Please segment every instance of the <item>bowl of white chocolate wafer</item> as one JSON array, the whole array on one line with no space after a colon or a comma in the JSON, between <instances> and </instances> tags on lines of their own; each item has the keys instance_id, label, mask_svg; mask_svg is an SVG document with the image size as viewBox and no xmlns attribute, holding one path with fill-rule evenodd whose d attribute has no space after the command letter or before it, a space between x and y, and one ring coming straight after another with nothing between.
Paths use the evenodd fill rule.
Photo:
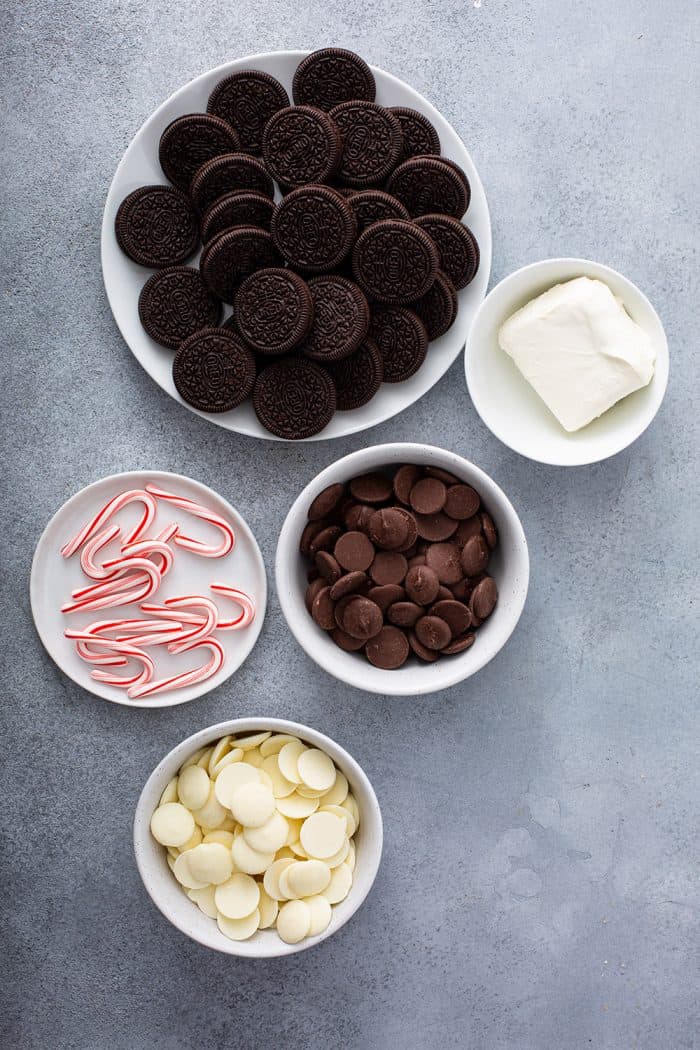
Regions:
<instances>
[{"instance_id":1,"label":"bowl of white chocolate wafer","mask_svg":"<svg viewBox=\"0 0 700 1050\"><path fill-rule=\"evenodd\" d=\"M309 727L280 719L248 718L224 722L204 729L180 743L159 763L143 788L135 813L134 844L137 866L147 891L163 915L179 930L205 946L233 955L262 958L291 954L317 944L339 930L361 906L375 879L381 858L383 833L380 807L370 781L356 761L332 739Z\"/></svg>"}]
</instances>

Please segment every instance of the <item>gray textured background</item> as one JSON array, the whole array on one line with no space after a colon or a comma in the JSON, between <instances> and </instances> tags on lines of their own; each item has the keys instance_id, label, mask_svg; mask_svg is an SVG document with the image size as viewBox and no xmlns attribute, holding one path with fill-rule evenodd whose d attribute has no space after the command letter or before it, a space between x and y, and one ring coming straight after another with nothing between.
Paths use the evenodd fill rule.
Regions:
<instances>
[{"instance_id":1,"label":"gray textured background","mask_svg":"<svg viewBox=\"0 0 700 1050\"><path fill-rule=\"evenodd\" d=\"M419 1048L685 1048L698 1045L697 652L693 601L697 578L697 247L698 7L692 0L481 0L355 0L73 3L43 1L3 8L2 301L7 496L2 506L5 650L2 821L6 923L0 1028L12 1048ZM512 454L489 435L469 405L460 363L415 409L355 439L297 447L239 439L178 408L140 369L117 333L103 293L98 248L101 211L112 173L132 135L161 99L206 68L252 51L328 44L350 45L426 94L457 127L481 171L494 221L494 281L526 262L556 254L589 256L621 269L649 293L666 325L672 354L671 388L656 422L632 449L596 467L567 470L539 467ZM414 437L451 447L492 473L520 510L532 549L532 590L521 626L503 653L475 679L444 694L416 700L377 699L337 684L308 661L285 628L273 593L262 637L240 675L213 694L179 709L138 713L94 700L65 679L44 654L32 629L27 586L32 549L47 519L76 489L111 472L146 467L183 471L221 490L248 518L271 569L277 531L298 488L326 463L363 444ZM140 885L131 854L130 824L139 789L159 757L186 734L225 717L255 713L288 716L317 726L351 749L375 782L386 822L386 851L376 886L359 915L333 939L299 957L263 964L220 957L185 939L157 914Z\"/></svg>"}]
</instances>

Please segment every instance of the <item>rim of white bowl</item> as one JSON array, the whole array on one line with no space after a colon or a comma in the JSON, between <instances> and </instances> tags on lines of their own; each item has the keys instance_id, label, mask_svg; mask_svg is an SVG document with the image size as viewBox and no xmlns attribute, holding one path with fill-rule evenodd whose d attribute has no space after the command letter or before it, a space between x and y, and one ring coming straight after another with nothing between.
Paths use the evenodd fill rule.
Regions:
<instances>
[{"instance_id":1,"label":"rim of white bowl","mask_svg":"<svg viewBox=\"0 0 700 1050\"><path fill-rule=\"evenodd\" d=\"M366 692L391 696L427 695L453 686L477 673L503 649L519 622L527 597L529 582L529 554L526 536L519 515L501 487L483 470L457 453L427 444L396 442L372 446L353 452L331 463L307 484L290 507L280 532L275 558L275 576L278 599L284 616L299 645L315 663L335 678ZM492 616L497 617L500 608L501 632L496 643L487 647L483 638L469 650L446 661L416 667L412 675L399 679L400 672L385 670L360 662L355 654L345 654L328 639L314 631L312 645L307 644L305 627L314 626L294 579L294 559L299 556L298 543L308 507L315 495L336 479L354 476L348 469L376 457L376 466L385 466L397 461L414 462L411 457L419 456L429 466L431 456L438 465L460 476L467 472L465 480L477 489L492 516L500 517L493 505L497 501L499 511L505 512L516 537L511 549L519 562L517 584L509 606L497 606ZM429 677L430 681L427 685L421 680Z\"/></svg>"},{"instance_id":2,"label":"rim of white bowl","mask_svg":"<svg viewBox=\"0 0 700 1050\"><path fill-rule=\"evenodd\" d=\"M656 417L667 390L670 367L668 341L663 324L654 306L638 285L619 271L603 263L580 257L556 256L526 264L504 277L488 293L478 308L467 337L464 352L465 375L468 392L476 411L484 424L496 438L513 451L527 459L550 466L567 467L585 466L604 461L619 453L632 444L646 431ZM555 457L536 455L506 437L496 418L485 409L478 387L474 382L471 350L479 329L480 319L491 303L506 291L511 284L524 274L533 274L548 266L559 266L563 268L586 267L599 271L602 280L606 276L625 285L639 298L658 326L660 338L655 367L655 392L646 413L640 413L640 423L632 437L612 442L610 448L602 455L582 455L580 459L565 462ZM554 284L574 278L563 276L554 280ZM579 276L589 276L582 272ZM614 411L615 405L608 411Z\"/></svg>"},{"instance_id":3,"label":"rim of white bowl","mask_svg":"<svg viewBox=\"0 0 700 1050\"><path fill-rule=\"evenodd\" d=\"M164 917L183 934L206 947L229 955L252 958L272 958L294 954L316 946L342 928L359 910L373 886L380 866L383 849L383 823L380 805L370 779L355 758L338 743L319 730L290 720L271 717L245 717L224 721L204 728L181 741L162 758L144 784L136 806L133 825L133 842L136 865L143 884L151 900ZM219 931L215 921L197 910L192 912L193 924L189 926L173 915L154 888L144 847L154 844L150 834L150 819L164 788L186 758L200 747L227 734L250 732L255 730L294 734L327 751L347 778L353 790L360 783L367 797L373 828L373 838L361 844L363 871L362 887L354 881L346 900L333 907L331 921L325 931L314 937L309 937L296 944L287 944L277 936L266 937L264 941L256 939L257 935L246 941L230 941ZM359 805L361 817L360 827L368 820L367 802ZM168 870L174 889L181 890L172 873Z\"/></svg>"}]
</instances>

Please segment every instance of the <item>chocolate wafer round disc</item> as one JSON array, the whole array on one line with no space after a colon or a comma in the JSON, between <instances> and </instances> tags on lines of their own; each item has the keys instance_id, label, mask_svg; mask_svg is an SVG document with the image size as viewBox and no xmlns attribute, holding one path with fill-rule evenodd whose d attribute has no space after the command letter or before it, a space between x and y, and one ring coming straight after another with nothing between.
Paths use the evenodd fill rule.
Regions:
<instances>
[{"instance_id":1,"label":"chocolate wafer round disc","mask_svg":"<svg viewBox=\"0 0 700 1050\"><path fill-rule=\"evenodd\" d=\"M430 289L423 297L411 304L411 308L419 317L425 326L429 341L435 340L449 330L457 316L458 308L458 301L456 289L449 277L443 271L438 271L435 281Z\"/></svg>"},{"instance_id":2,"label":"chocolate wafer round disc","mask_svg":"<svg viewBox=\"0 0 700 1050\"><path fill-rule=\"evenodd\" d=\"M382 628L377 635L368 642L365 647L365 653L369 662L381 669L392 670L397 669L404 664L409 654L409 644L404 632L395 626L387 625Z\"/></svg>"},{"instance_id":3,"label":"chocolate wafer round disc","mask_svg":"<svg viewBox=\"0 0 700 1050\"><path fill-rule=\"evenodd\" d=\"M204 328L184 341L179 347L173 363L173 378L178 392L184 401L203 412L222 412L231 410L243 402L251 392L255 378L255 365L251 351L231 332L222 328Z\"/></svg>"},{"instance_id":4,"label":"chocolate wafer round disc","mask_svg":"<svg viewBox=\"0 0 700 1050\"><path fill-rule=\"evenodd\" d=\"M368 226L375 222L385 219L401 219L408 220L410 216L404 205L394 197L384 191L375 189L368 189L353 193L349 199L357 221L358 235Z\"/></svg>"},{"instance_id":5,"label":"chocolate wafer round disc","mask_svg":"<svg viewBox=\"0 0 700 1050\"><path fill-rule=\"evenodd\" d=\"M115 235L121 249L133 262L155 269L181 263L195 252L199 240L195 213L187 196L173 187L162 185L143 186L129 194L122 202L115 217Z\"/></svg>"},{"instance_id":6,"label":"chocolate wafer round disc","mask_svg":"<svg viewBox=\"0 0 700 1050\"><path fill-rule=\"evenodd\" d=\"M374 223L363 231L358 238L352 253L352 266L357 282L365 293L379 302L398 305L409 303L425 294L434 282L438 268L438 256L436 247L430 237L409 221L388 219Z\"/></svg>"},{"instance_id":7,"label":"chocolate wafer round disc","mask_svg":"<svg viewBox=\"0 0 700 1050\"><path fill-rule=\"evenodd\" d=\"M402 146L402 135L400 121L391 111L373 102L355 99L338 105L330 111L330 115L338 126L343 144L337 178L341 184L358 187L365 187L382 183L397 165Z\"/></svg>"},{"instance_id":8,"label":"chocolate wafer round disc","mask_svg":"<svg viewBox=\"0 0 700 1050\"><path fill-rule=\"evenodd\" d=\"M399 119L403 138L400 162L417 155L440 155L440 141L438 133L428 118L416 110L406 107L391 107L392 113Z\"/></svg>"},{"instance_id":9,"label":"chocolate wafer round disc","mask_svg":"<svg viewBox=\"0 0 700 1050\"><path fill-rule=\"evenodd\" d=\"M412 157L398 166L387 181L387 190L403 202L412 216L436 213L447 214L459 220L469 206L469 195L465 184L456 170L439 158L431 156Z\"/></svg>"},{"instance_id":10,"label":"chocolate wafer round disc","mask_svg":"<svg viewBox=\"0 0 700 1050\"><path fill-rule=\"evenodd\" d=\"M302 187L289 193L278 206L273 216L271 227L272 236L279 251L295 268L311 272L327 271L339 265L348 255L356 236L356 224L353 211L347 201L328 187L316 185Z\"/></svg>"},{"instance_id":11,"label":"chocolate wafer round disc","mask_svg":"<svg viewBox=\"0 0 700 1050\"><path fill-rule=\"evenodd\" d=\"M313 305L311 293L305 281L292 271L284 268L267 268L256 271L245 280L237 291L234 303L234 315L238 330L249 345L261 354L282 354L291 350L301 342L309 331L313 317Z\"/></svg>"},{"instance_id":12,"label":"chocolate wafer round disc","mask_svg":"<svg viewBox=\"0 0 700 1050\"><path fill-rule=\"evenodd\" d=\"M238 288L245 278L258 269L277 266L281 261L274 245L271 235L267 231L252 227L238 227L219 234L204 246L200 259L200 270L207 285L214 294L225 302L233 303Z\"/></svg>"},{"instance_id":13,"label":"chocolate wafer round disc","mask_svg":"<svg viewBox=\"0 0 700 1050\"><path fill-rule=\"evenodd\" d=\"M274 185L272 179L261 162L252 157L240 152L229 152L216 157L199 167L193 177L190 187L190 191L194 204L203 213L211 204L226 194L236 191L254 191L272 199L274 195Z\"/></svg>"},{"instance_id":14,"label":"chocolate wafer round disc","mask_svg":"<svg viewBox=\"0 0 700 1050\"><path fill-rule=\"evenodd\" d=\"M309 521L317 521L331 516L337 508L345 492L345 486L340 483L334 483L324 489L315 497L310 506L307 515Z\"/></svg>"},{"instance_id":15,"label":"chocolate wafer round disc","mask_svg":"<svg viewBox=\"0 0 700 1050\"><path fill-rule=\"evenodd\" d=\"M202 328L217 326L221 315L221 303L210 292L197 269L186 267L170 267L158 271L146 282L139 296L138 307L140 320L148 335L160 344L175 350L181 342Z\"/></svg>"},{"instance_id":16,"label":"chocolate wafer round disc","mask_svg":"<svg viewBox=\"0 0 700 1050\"><path fill-rule=\"evenodd\" d=\"M343 411L354 410L368 403L379 390L383 377L383 360L376 343L367 337L356 351L346 358L328 365L328 369L335 383L337 396L337 409Z\"/></svg>"},{"instance_id":17,"label":"chocolate wafer round disc","mask_svg":"<svg viewBox=\"0 0 700 1050\"><path fill-rule=\"evenodd\" d=\"M258 70L246 70L230 75L220 81L209 96L207 111L227 121L237 131L240 141L240 149L246 153L260 154L264 129L269 119L280 109L289 105L289 98L285 89L277 79L269 74Z\"/></svg>"},{"instance_id":18,"label":"chocolate wafer round disc","mask_svg":"<svg viewBox=\"0 0 700 1050\"><path fill-rule=\"evenodd\" d=\"M327 372L313 362L301 359L284 358L266 368L256 378L253 393L253 406L259 420L264 427L276 436L289 440L296 440L310 437L321 431L330 421L335 411L336 403L335 387Z\"/></svg>"},{"instance_id":19,"label":"chocolate wafer round disc","mask_svg":"<svg viewBox=\"0 0 700 1050\"><path fill-rule=\"evenodd\" d=\"M159 158L162 169L169 180L183 190L188 190L195 172L206 162L217 156L239 150L239 138L234 128L225 121L214 115L194 112L177 118L168 125L162 134L159 145Z\"/></svg>"},{"instance_id":20,"label":"chocolate wafer round disc","mask_svg":"<svg viewBox=\"0 0 700 1050\"><path fill-rule=\"evenodd\" d=\"M265 127L262 147L265 164L268 170L279 183L288 189L307 184L327 182L339 166L343 146L340 131L333 117L319 108L309 106L290 106L278 111Z\"/></svg>"},{"instance_id":21,"label":"chocolate wafer round disc","mask_svg":"<svg viewBox=\"0 0 700 1050\"><path fill-rule=\"evenodd\" d=\"M219 233L236 226L251 226L269 230L272 216L275 206L272 199L256 191L235 190L218 199L207 209L202 218L201 227L202 241L206 243Z\"/></svg>"},{"instance_id":22,"label":"chocolate wafer round disc","mask_svg":"<svg viewBox=\"0 0 700 1050\"><path fill-rule=\"evenodd\" d=\"M457 289L465 288L474 278L478 270L480 255L478 244L471 230L461 222L449 215L435 214L429 214L418 216L415 223L430 235L437 247L441 268L451 280Z\"/></svg>"},{"instance_id":23,"label":"chocolate wafer round disc","mask_svg":"<svg viewBox=\"0 0 700 1050\"><path fill-rule=\"evenodd\" d=\"M322 363L338 361L354 353L368 333L370 315L368 303L360 288L352 281L344 277L330 274L311 278L308 283L314 304L314 321L302 349L305 356Z\"/></svg>"},{"instance_id":24,"label":"chocolate wafer round disc","mask_svg":"<svg viewBox=\"0 0 700 1050\"><path fill-rule=\"evenodd\" d=\"M373 308L369 334L375 340L382 358L384 371L384 381L392 383L405 381L421 367L425 359L428 343L427 333L422 322L412 310L399 306L378 306Z\"/></svg>"},{"instance_id":25,"label":"chocolate wafer round disc","mask_svg":"<svg viewBox=\"0 0 700 1050\"><path fill-rule=\"evenodd\" d=\"M373 101L376 93L375 80L370 68L364 60L352 51L338 48L325 48L311 53L298 66L293 79L292 91L295 104L306 104L328 110L345 101L359 99Z\"/></svg>"}]
</instances>

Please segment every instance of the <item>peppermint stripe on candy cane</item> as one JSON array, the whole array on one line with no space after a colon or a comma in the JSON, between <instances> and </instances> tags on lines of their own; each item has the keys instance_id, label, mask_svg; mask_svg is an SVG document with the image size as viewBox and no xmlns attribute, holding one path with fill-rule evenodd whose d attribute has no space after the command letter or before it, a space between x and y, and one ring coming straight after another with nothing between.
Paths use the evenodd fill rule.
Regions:
<instances>
[{"instance_id":1,"label":"peppermint stripe on candy cane","mask_svg":"<svg viewBox=\"0 0 700 1050\"><path fill-rule=\"evenodd\" d=\"M95 680L121 688L131 689L146 686L152 679L155 665L152 659L140 649L133 647L123 647L120 651L130 659L141 664L141 669L129 677L120 676L108 672L97 670L91 670L91 677Z\"/></svg>"},{"instance_id":2,"label":"peppermint stripe on candy cane","mask_svg":"<svg viewBox=\"0 0 700 1050\"><path fill-rule=\"evenodd\" d=\"M216 513L189 499L163 490L152 484L148 484L145 491L158 499L168 502L190 514L203 520L220 530L223 534L223 539L217 547L178 533L174 538L174 543L203 557L219 558L224 556L232 550L235 544L235 536L232 526Z\"/></svg>"},{"instance_id":3,"label":"peppermint stripe on candy cane","mask_svg":"<svg viewBox=\"0 0 700 1050\"><path fill-rule=\"evenodd\" d=\"M254 601L244 591L219 583L212 583L209 588L216 593L225 596L240 606L242 611L239 617L230 621L218 621L217 630L239 630L245 628L254 620L256 611Z\"/></svg>"},{"instance_id":4,"label":"peppermint stripe on candy cane","mask_svg":"<svg viewBox=\"0 0 700 1050\"><path fill-rule=\"evenodd\" d=\"M165 691L178 689L205 681L217 673L223 665L224 659L224 652L219 642L212 638L207 638L190 643L187 651L202 648L208 648L211 654L210 659L206 665L171 677L132 686L128 690L127 695L132 699L138 699Z\"/></svg>"},{"instance_id":5,"label":"peppermint stripe on candy cane","mask_svg":"<svg viewBox=\"0 0 700 1050\"><path fill-rule=\"evenodd\" d=\"M159 570L162 576L166 575L172 567L174 559L174 553L167 542L178 533L179 527L178 523L172 523L167 526L153 539L147 538L124 544L121 548L122 556L126 557L139 556L145 556L151 554L157 554L161 560ZM110 566L114 562L106 562L105 566Z\"/></svg>"},{"instance_id":6,"label":"peppermint stripe on candy cane","mask_svg":"<svg viewBox=\"0 0 700 1050\"><path fill-rule=\"evenodd\" d=\"M80 564L85 575L94 580L104 580L114 575L115 570L108 568L106 564L98 565L94 559L96 554L122 533L119 526L112 525L97 533L89 540L84 545L80 555Z\"/></svg>"},{"instance_id":7,"label":"peppermint stripe on candy cane","mask_svg":"<svg viewBox=\"0 0 700 1050\"><path fill-rule=\"evenodd\" d=\"M142 518L126 539L127 544L134 541L154 522L156 514L156 504L153 496L145 490L129 490L113 497L75 536L62 547L60 552L64 558L69 558L88 540L109 521L112 516L129 504L135 502L141 502L145 508Z\"/></svg>"},{"instance_id":8,"label":"peppermint stripe on candy cane","mask_svg":"<svg viewBox=\"0 0 700 1050\"><path fill-rule=\"evenodd\" d=\"M150 592L143 597L147 597L157 589L160 583L161 575L157 567L147 558L120 558L114 568L114 576L108 580L73 590L71 597L76 601L89 600L122 591L126 588L140 585L148 579L152 588ZM133 578L129 580L129 573L135 573Z\"/></svg>"},{"instance_id":9,"label":"peppermint stripe on candy cane","mask_svg":"<svg viewBox=\"0 0 700 1050\"><path fill-rule=\"evenodd\" d=\"M203 608L204 614L192 629L183 631L180 636L172 640L168 646L168 650L174 654L184 651L190 647L192 642L205 638L216 628L218 619L218 609L214 602L204 596L192 595L185 595L165 599L164 604L166 610L196 607Z\"/></svg>"}]
</instances>

